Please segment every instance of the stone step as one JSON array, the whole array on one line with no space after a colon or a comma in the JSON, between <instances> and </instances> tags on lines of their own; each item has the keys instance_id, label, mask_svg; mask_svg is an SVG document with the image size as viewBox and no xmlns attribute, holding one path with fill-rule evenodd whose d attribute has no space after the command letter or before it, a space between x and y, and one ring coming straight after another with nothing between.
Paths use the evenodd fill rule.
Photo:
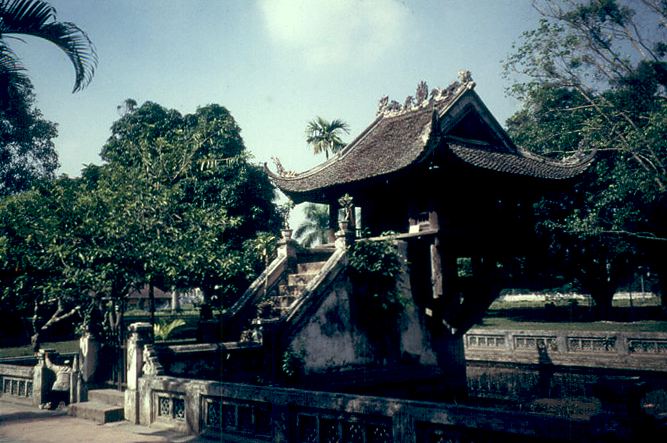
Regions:
<instances>
[{"instance_id":1,"label":"stone step","mask_svg":"<svg viewBox=\"0 0 667 443\"><path fill-rule=\"evenodd\" d=\"M297 274L315 274L319 273L323 266L325 265L326 261L320 261L316 262L297 263Z\"/></svg>"},{"instance_id":2,"label":"stone step","mask_svg":"<svg viewBox=\"0 0 667 443\"><path fill-rule=\"evenodd\" d=\"M288 308L299 298L298 296L290 295L280 295L282 296L278 296L274 297L276 302L276 307L280 308L281 309Z\"/></svg>"},{"instance_id":3,"label":"stone step","mask_svg":"<svg viewBox=\"0 0 667 443\"><path fill-rule=\"evenodd\" d=\"M314 278L319 274L317 273L301 273L297 274L289 274L288 277L287 285L291 287L300 286L304 287Z\"/></svg>"},{"instance_id":4,"label":"stone step","mask_svg":"<svg viewBox=\"0 0 667 443\"><path fill-rule=\"evenodd\" d=\"M89 402L73 403L69 405L68 414L72 416L88 420L101 424L120 421L124 420L124 408L96 401L87 401Z\"/></svg>"},{"instance_id":5,"label":"stone step","mask_svg":"<svg viewBox=\"0 0 667 443\"><path fill-rule=\"evenodd\" d=\"M124 405L124 392L112 389L96 389L88 391L88 400L96 402L103 403L114 406L123 407Z\"/></svg>"}]
</instances>

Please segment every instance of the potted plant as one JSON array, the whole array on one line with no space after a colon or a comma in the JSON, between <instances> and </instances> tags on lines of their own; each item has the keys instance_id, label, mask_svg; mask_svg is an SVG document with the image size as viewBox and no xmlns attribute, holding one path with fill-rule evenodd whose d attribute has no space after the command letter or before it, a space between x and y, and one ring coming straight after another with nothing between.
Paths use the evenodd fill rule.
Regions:
<instances>
[{"instance_id":1,"label":"potted plant","mask_svg":"<svg viewBox=\"0 0 667 443\"><path fill-rule=\"evenodd\" d=\"M353 223L354 210L353 197L346 193L341 197L337 200L341 209L339 216L339 226L342 232L346 232L351 224Z\"/></svg>"},{"instance_id":2,"label":"potted plant","mask_svg":"<svg viewBox=\"0 0 667 443\"><path fill-rule=\"evenodd\" d=\"M289 198L286 202L278 206L277 210L282 222L281 233L283 240L288 241L291 239L293 230L289 227L289 216L291 211L294 207L294 204Z\"/></svg>"}]
</instances>

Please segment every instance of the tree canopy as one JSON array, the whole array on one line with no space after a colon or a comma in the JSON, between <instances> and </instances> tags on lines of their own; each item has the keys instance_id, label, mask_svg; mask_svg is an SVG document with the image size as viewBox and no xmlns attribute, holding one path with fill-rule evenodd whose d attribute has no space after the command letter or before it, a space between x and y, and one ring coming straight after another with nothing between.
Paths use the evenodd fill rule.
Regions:
<instances>
[{"instance_id":1,"label":"tree canopy","mask_svg":"<svg viewBox=\"0 0 667 443\"><path fill-rule=\"evenodd\" d=\"M26 190L39 180L44 179L52 179L59 164L53 140L57 135L57 129L56 124L46 120L34 104L35 99L30 82L23 79L24 87L16 91L12 99L0 107L0 197Z\"/></svg>"},{"instance_id":2,"label":"tree canopy","mask_svg":"<svg viewBox=\"0 0 667 443\"><path fill-rule=\"evenodd\" d=\"M655 259L664 251L667 244L667 109L665 89L667 78L665 27L667 12L664 2L649 0L630 2L618 0L544 0L533 3L543 17L536 29L526 32L505 65L506 73L514 82L509 91L522 100L523 108L507 121L508 131L517 143L533 151L563 159L596 151L596 160L570 196L553 196L538 206L538 212L561 257L573 264L578 279L591 291L604 292L595 297L600 304L611 304L611 297L625 274L641 259L652 261L654 267L660 266Z\"/></svg>"},{"instance_id":3,"label":"tree canopy","mask_svg":"<svg viewBox=\"0 0 667 443\"><path fill-rule=\"evenodd\" d=\"M2 308L18 307L24 316L32 312L34 342L39 343L39 334L59 319L76 314L78 319L100 306L102 298L122 300L131 288L138 289L148 284L167 289L202 288L209 302L220 305L236 300L263 262L255 244L262 241L262 231L277 232L280 222L274 203L274 190L263 170L251 162L233 117L224 107L217 105L202 106L194 113L185 115L150 102L130 108L112 127L111 136L102 150L103 166L88 165L79 179L62 177L31 190L4 198L0 205L0 273L4 290L0 303Z\"/></svg>"},{"instance_id":4,"label":"tree canopy","mask_svg":"<svg viewBox=\"0 0 667 443\"><path fill-rule=\"evenodd\" d=\"M326 158L329 159L329 153L335 154L346 145L341 138L341 133L349 133L349 127L347 123L339 119L328 121L319 116L309 122L306 128L306 140L313 148L314 154L325 153Z\"/></svg>"}]
</instances>

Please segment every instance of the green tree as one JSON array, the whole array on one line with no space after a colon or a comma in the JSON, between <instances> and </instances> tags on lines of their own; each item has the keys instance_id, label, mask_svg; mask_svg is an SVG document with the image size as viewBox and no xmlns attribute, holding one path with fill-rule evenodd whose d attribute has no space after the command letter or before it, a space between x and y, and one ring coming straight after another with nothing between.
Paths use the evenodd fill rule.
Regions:
<instances>
[{"instance_id":1,"label":"green tree","mask_svg":"<svg viewBox=\"0 0 667 443\"><path fill-rule=\"evenodd\" d=\"M340 119L335 119L330 122L318 116L313 120L308 123L305 131L307 143L313 147L314 154L319 154L324 152L327 159L329 158L329 153L335 154L346 145L341 139L341 133L349 133L349 125Z\"/></svg>"},{"instance_id":2,"label":"green tree","mask_svg":"<svg viewBox=\"0 0 667 443\"><path fill-rule=\"evenodd\" d=\"M508 130L518 143L531 150L563 159L596 151L596 161L568 199L556 196L542 203L538 209L559 256L569 259L578 281L593 295L602 316L607 315L613 294L633 263L640 259L649 260L658 269L667 244L667 220L665 212L667 176L667 106L664 99L667 82L666 49L664 24L667 17L667 9L662 1L627 2L615 0L559 1L546 0L534 2L543 17L536 29L523 34L521 43L507 60L505 72L516 80L510 91L523 101L523 108L508 121ZM663 302L667 295L664 287Z\"/></svg>"},{"instance_id":3,"label":"green tree","mask_svg":"<svg viewBox=\"0 0 667 443\"><path fill-rule=\"evenodd\" d=\"M193 114L187 116L149 102L128 112L112 126L112 135L102 151L102 158L108 162L103 168L101 192L109 194L103 197L114 213L107 223L109 232L130 251L129 268L136 271L130 278L135 284L146 283L167 287L184 288L201 287L210 302L235 298L260 265L257 255L248 243L253 241L261 231L276 231L279 223L273 200L274 190L261 168L251 163L240 135L240 130L229 112L218 104L200 108Z\"/></svg>"},{"instance_id":4,"label":"green tree","mask_svg":"<svg viewBox=\"0 0 667 443\"><path fill-rule=\"evenodd\" d=\"M25 70L17 56L7 44L7 39L16 35L24 35L36 37L49 41L62 50L70 60L75 70L75 79L73 92L79 91L91 81L97 62L97 57L95 49L87 34L73 23L57 21L55 8L41 0L0 0L0 105L5 106L8 101L13 99L13 95L25 88Z\"/></svg>"},{"instance_id":5,"label":"green tree","mask_svg":"<svg viewBox=\"0 0 667 443\"><path fill-rule=\"evenodd\" d=\"M88 294L98 286L89 262L95 262L95 224L97 209L89 204L80 179L59 178L28 191L7 197L0 201L0 243L4 246L0 254L0 278L3 290L0 296L0 311L31 317L33 346L37 351L43 334L60 321L73 318L80 319L80 312L87 306Z\"/></svg>"},{"instance_id":6,"label":"green tree","mask_svg":"<svg viewBox=\"0 0 667 443\"><path fill-rule=\"evenodd\" d=\"M14 95L14 99L0 106L0 197L26 190L37 181L43 179L53 179L55 171L59 164L53 140L57 135L56 125L44 119L41 113L34 105L34 95L29 80L24 80L24 87Z\"/></svg>"},{"instance_id":7,"label":"green tree","mask_svg":"<svg viewBox=\"0 0 667 443\"><path fill-rule=\"evenodd\" d=\"M307 204L304 209L305 221L298 226L294 234L295 238L305 247L310 247L319 244L324 244L328 242L327 234L329 223L329 213L328 206L315 204Z\"/></svg>"}]
</instances>

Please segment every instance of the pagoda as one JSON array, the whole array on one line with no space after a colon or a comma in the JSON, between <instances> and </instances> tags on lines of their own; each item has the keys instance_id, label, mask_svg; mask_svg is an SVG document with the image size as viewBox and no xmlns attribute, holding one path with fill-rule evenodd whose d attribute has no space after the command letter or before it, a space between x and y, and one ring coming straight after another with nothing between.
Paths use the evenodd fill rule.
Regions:
<instances>
[{"instance_id":1,"label":"pagoda","mask_svg":"<svg viewBox=\"0 0 667 443\"><path fill-rule=\"evenodd\" d=\"M280 165L278 174L267 170L273 183L295 203L310 202L330 205L329 239L346 234L337 229L341 195L351 195L355 208L346 215L360 238L361 232L371 237L384 236L390 230L392 239L402 244L408 263L406 291L416 313L410 321L420 325L425 346L436 358L445 390L457 398L465 395L465 363L462 338L466 331L481 318L490 304L509 283L508 277L521 271L518 259L543 254L537 247L532 207L544 194L565 191L590 165L592 157L577 156L559 161L528 152L515 145L475 92L469 71L461 71L458 80L445 88L429 90L424 81L419 84L415 96L406 97L402 105L385 97L380 100L376 119L350 143L324 163L302 173L285 172Z\"/></svg>"}]
</instances>

